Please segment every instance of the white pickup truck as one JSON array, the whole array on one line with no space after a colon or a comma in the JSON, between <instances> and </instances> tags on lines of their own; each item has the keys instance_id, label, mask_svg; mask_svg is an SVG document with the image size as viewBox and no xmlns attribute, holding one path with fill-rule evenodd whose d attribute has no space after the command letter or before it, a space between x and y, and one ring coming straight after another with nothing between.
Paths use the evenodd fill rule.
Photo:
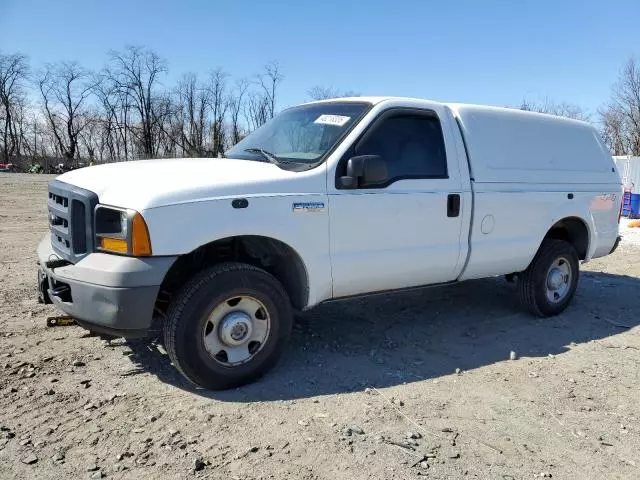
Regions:
<instances>
[{"instance_id":1,"label":"white pickup truck","mask_svg":"<svg viewBox=\"0 0 640 480\"><path fill-rule=\"evenodd\" d=\"M517 291L523 305L535 316L560 314L572 300L578 283L579 262L610 254L617 246L622 187L610 154L592 126L582 122L516 110L402 98L342 98L288 108L219 158L155 160L113 164L72 170L49 183L50 232L38 247L40 299L53 303L89 330L128 337L145 335L154 322L161 322L165 347L173 364L193 383L213 390L234 387L254 380L274 365L290 334L294 310L304 310L333 299L502 275L517 281Z\"/></svg>"}]
</instances>

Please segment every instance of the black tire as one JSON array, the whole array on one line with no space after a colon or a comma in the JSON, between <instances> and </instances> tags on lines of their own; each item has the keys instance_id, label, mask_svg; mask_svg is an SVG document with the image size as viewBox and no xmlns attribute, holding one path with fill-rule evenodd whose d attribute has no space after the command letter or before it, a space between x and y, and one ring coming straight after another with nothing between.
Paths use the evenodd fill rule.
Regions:
<instances>
[{"instance_id":1,"label":"black tire","mask_svg":"<svg viewBox=\"0 0 640 480\"><path fill-rule=\"evenodd\" d=\"M579 278L579 261L577 253L574 247L565 241L553 239L545 239L527 269L519 274L517 287L520 303L533 314L539 317L548 317L558 315L566 309L575 294ZM566 259L571 272L571 276L566 295L557 302L550 301L547 297L547 274L554 261L560 258Z\"/></svg>"},{"instance_id":2,"label":"black tire","mask_svg":"<svg viewBox=\"0 0 640 480\"><path fill-rule=\"evenodd\" d=\"M275 365L291 333L293 315L290 302L286 292L280 282L264 270L243 263L223 263L205 270L194 276L178 293L171 302L163 327L164 345L173 364L188 380L200 387L215 390L234 388L251 382L259 378ZM207 352L202 335L207 324L209 314L215 307L231 297L249 295L262 303L270 316L270 326L268 335L260 349L251 359L242 364L230 366L223 365Z\"/></svg>"}]
</instances>

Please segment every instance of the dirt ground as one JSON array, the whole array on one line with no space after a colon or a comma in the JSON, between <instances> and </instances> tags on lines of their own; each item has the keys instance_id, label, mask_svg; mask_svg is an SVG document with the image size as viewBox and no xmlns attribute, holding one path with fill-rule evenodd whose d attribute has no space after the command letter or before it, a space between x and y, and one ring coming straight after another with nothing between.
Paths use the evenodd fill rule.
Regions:
<instances>
[{"instance_id":1,"label":"dirt ground","mask_svg":"<svg viewBox=\"0 0 640 480\"><path fill-rule=\"evenodd\" d=\"M484 479L624 479L640 478L640 236L631 231L614 255L584 265L576 300L564 314L552 320L535 319L519 310L513 285L498 279L475 281L455 286L325 305L298 317L291 344L276 369L259 382L236 390L217 393L192 389L171 366L164 351L152 341L106 341L74 326L47 328L44 321L57 310L37 303L35 291L35 249L46 228L46 176L0 175L0 479L116 478L149 479L199 478L230 479L402 479L423 476L435 479L475 478Z\"/></svg>"}]
</instances>

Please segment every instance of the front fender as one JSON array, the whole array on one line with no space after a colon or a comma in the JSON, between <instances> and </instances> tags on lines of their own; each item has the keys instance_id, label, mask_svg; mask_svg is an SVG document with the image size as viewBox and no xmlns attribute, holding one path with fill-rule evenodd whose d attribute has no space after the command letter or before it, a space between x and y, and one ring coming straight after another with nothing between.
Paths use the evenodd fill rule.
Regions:
<instances>
[{"instance_id":1,"label":"front fender","mask_svg":"<svg viewBox=\"0 0 640 480\"><path fill-rule=\"evenodd\" d=\"M298 253L306 268L309 280L309 306L331 297L332 293L329 247L329 222L326 196L321 194L289 195L246 197L248 204L245 208L233 208L232 199L218 199L153 208L142 212L148 227L154 256L175 255L184 255L203 245L225 238L247 235L268 237L285 243ZM315 208L293 208L300 205L315 205Z\"/></svg>"}]
</instances>

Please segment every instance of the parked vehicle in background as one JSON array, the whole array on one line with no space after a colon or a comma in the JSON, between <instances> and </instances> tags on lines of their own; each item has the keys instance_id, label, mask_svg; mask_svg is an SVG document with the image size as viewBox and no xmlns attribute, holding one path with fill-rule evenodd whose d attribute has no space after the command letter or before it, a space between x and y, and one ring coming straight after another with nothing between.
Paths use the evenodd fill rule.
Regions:
<instances>
[{"instance_id":1,"label":"parked vehicle in background","mask_svg":"<svg viewBox=\"0 0 640 480\"><path fill-rule=\"evenodd\" d=\"M17 170L15 166L11 163L0 163L0 172L10 172L8 173L16 172Z\"/></svg>"},{"instance_id":2,"label":"parked vehicle in background","mask_svg":"<svg viewBox=\"0 0 640 480\"><path fill-rule=\"evenodd\" d=\"M306 310L328 300L499 275L517 279L517 293L524 307L540 318L560 314L570 303L578 286L579 262L610 254L617 247L621 192L620 179L610 155L594 128L587 123L517 110L399 98L376 97L321 101L290 108L245 138L221 159L152 160L97 166L65 173L49 184L50 233L38 247L40 289L43 301L51 301L90 330L129 337L145 335L155 317L162 325L165 346L174 365L194 384L213 389L229 388L252 381L274 366L290 334L293 310Z\"/></svg>"},{"instance_id":3,"label":"parked vehicle in background","mask_svg":"<svg viewBox=\"0 0 640 480\"><path fill-rule=\"evenodd\" d=\"M47 173L54 174L61 174L67 172L71 170L70 166L63 163L57 163L59 164L50 165L49 168L49 172Z\"/></svg>"}]
</instances>

